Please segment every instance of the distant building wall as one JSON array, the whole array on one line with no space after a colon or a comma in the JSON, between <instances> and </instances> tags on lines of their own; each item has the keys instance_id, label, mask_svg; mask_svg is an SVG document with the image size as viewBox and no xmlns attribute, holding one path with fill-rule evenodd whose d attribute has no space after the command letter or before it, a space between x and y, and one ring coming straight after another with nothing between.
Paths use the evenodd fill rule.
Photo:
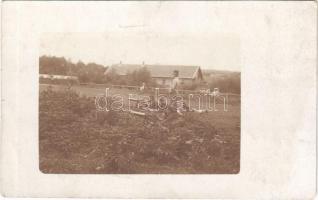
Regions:
<instances>
[{"instance_id":1,"label":"distant building wall","mask_svg":"<svg viewBox=\"0 0 318 200\"><path fill-rule=\"evenodd\" d=\"M173 79L172 78L156 77L151 78L159 85L170 87ZM198 79L184 78L179 78L180 85L189 85L200 82L202 80Z\"/></svg>"},{"instance_id":2,"label":"distant building wall","mask_svg":"<svg viewBox=\"0 0 318 200\"><path fill-rule=\"evenodd\" d=\"M172 81L172 78L168 78L156 77L151 78L156 82L156 84L164 86L170 86Z\"/></svg>"},{"instance_id":3,"label":"distant building wall","mask_svg":"<svg viewBox=\"0 0 318 200\"><path fill-rule=\"evenodd\" d=\"M195 79L180 79L181 84L187 84L185 85L192 84L195 82Z\"/></svg>"}]
</instances>

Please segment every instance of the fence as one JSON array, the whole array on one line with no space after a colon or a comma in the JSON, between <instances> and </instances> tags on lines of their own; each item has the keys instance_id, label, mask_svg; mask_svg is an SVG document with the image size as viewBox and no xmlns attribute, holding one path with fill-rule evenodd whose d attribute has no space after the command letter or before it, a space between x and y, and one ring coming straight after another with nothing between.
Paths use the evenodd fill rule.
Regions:
<instances>
[{"instance_id":1,"label":"fence","mask_svg":"<svg viewBox=\"0 0 318 200\"><path fill-rule=\"evenodd\" d=\"M140 90L141 86L137 86L121 85L103 84L84 83L80 83L81 86L83 86L97 88L112 88L121 89L125 88L131 90ZM155 91L157 89L162 93L169 93L171 90L171 88L153 87L145 87L145 90L151 91ZM199 90L176 90L178 94L202 94L203 92ZM236 96L240 97L240 94L230 93L220 93L222 92L218 93L221 95Z\"/></svg>"},{"instance_id":2,"label":"fence","mask_svg":"<svg viewBox=\"0 0 318 200\"><path fill-rule=\"evenodd\" d=\"M131 90L137 90L139 91L141 87L139 86L120 85L104 84L86 83L78 83L80 84L75 84L73 85L78 85L86 87L97 88L103 89L107 88L114 89L123 89L125 88ZM148 91L154 92L157 88L161 94L167 93L170 93L171 89L172 88L153 87L145 87L145 90ZM205 93L199 90L177 90L175 91L179 94L203 94ZM223 95L240 97L240 94L220 92L219 95ZM48 83L44 82L41 82L39 83L43 85L48 84L56 84L55 82L53 83L52 82Z\"/></svg>"}]
</instances>

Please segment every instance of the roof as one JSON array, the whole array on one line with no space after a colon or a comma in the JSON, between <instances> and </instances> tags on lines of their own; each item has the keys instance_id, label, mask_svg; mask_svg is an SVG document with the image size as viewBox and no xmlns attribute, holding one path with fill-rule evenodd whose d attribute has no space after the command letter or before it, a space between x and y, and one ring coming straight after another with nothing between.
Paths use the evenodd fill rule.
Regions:
<instances>
[{"instance_id":1,"label":"roof","mask_svg":"<svg viewBox=\"0 0 318 200\"><path fill-rule=\"evenodd\" d=\"M108 70L115 69L117 74L122 75L127 75L128 72L132 72L143 67L146 67L150 72L152 77L165 77L169 78L173 76L173 71L178 70L179 72L179 78L194 78L198 69L201 67L197 66L193 66L177 65L152 65L132 64L113 64L106 72L106 74Z\"/></svg>"}]
</instances>

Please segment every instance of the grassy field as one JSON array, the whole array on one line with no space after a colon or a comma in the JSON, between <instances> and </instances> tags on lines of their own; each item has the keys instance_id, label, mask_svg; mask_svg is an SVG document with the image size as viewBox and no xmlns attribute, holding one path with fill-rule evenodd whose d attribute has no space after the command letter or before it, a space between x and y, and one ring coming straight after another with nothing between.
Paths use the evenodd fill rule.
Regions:
<instances>
[{"instance_id":1,"label":"grassy field","mask_svg":"<svg viewBox=\"0 0 318 200\"><path fill-rule=\"evenodd\" d=\"M40 168L43 173L107 173L124 174L128 173L143 174L155 173L204 174L210 173L223 174L239 173L240 159L240 100L235 97L229 100L228 111L223 111L221 101L218 105L219 110L205 113L185 113L183 117L175 113L170 114L167 120L159 124L155 123L149 118L137 116L124 112L95 113L94 96L104 93L105 88L93 88L78 86L72 87L71 91L62 86L53 86L48 90L48 85L40 85L39 110L39 127ZM112 89L109 94L121 94L126 97L128 93L138 93L127 89Z\"/></svg>"}]
</instances>

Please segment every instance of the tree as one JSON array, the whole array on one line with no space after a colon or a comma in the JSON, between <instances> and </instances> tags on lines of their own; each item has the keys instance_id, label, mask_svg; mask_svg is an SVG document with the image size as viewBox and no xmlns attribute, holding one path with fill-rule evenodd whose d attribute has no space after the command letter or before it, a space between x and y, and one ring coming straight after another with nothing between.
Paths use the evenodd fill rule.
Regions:
<instances>
[{"instance_id":1,"label":"tree","mask_svg":"<svg viewBox=\"0 0 318 200\"><path fill-rule=\"evenodd\" d=\"M143 83L147 83L145 84L150 85L152 83L151 74L149 70L145 67L138 69L132 72L127 74L127 78L129 82L129 84L136 85L141 85Z\"/></svg>"},{"instance_id":2,"label":"tree","mask_svg":"<svg viewBox=\"0 0 318 200\"><path fill-rule=\"evenodd\" d=\"M240 94L241 90L241 81L240 74L236 73L229 73L225 75L217 75L213 76L208 79L208 84L211 89L215 88L219 88L221 92L227 92L236 93Z\"/></svg>"},{"instance_id":3,"label":"tree","mask_svg":"<svg viewBox=\"0 0 318 200\"><path fill-rule=\"evenodd\" d=\"M112 68L106 73L105 78L105 82L113 84L117 84L119 79L120 79L120 76L117 74L116 69Z\"/></svg>"},{"instance_id":4,"label":"tree","mask_svg":"<svg viewBox=\"0 0 318 200\"><path fill-rule=\"evenodd\" d=\"M63 57L54 57L56 56L51 57L45 56L41 56L39 60L39 72L42 74L49 74L62 75L66 75L68 70L67 69L67 62L65 58Z\"/></svg>"},{"instance_id":5,"label":"tree","mask_svg":"<svg viewBox=\"0 0 318 200\"><path fill-rule=\"evenodd\" d=\"M107 68L102 65L94 63L88 63L87 65L81 61L79 61L75 64L69 59L67 60L63 57L58 57L52 56L54 57L44 55L39 58L39 73L42 74L61 75L76 76L79 78L80 82L85 82L101 83L105 82L105 81L104 73L106 69Z\"/></svg>"}]
</instances>

